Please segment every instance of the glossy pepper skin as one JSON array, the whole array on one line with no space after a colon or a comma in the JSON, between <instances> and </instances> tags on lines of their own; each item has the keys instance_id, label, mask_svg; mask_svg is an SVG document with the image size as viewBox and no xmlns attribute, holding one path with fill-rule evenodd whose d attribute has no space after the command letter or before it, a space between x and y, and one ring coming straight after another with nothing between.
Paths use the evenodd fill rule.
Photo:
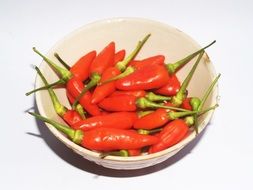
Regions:
<instances>
[{"instance_id":1,"label":"glossy pepper skin","mask_svg":"<svg viewBox=\"0 0 253 190\"><path fill-rule=\"evenodd\" d=\"M176 95L176 94L179 90L181 85L180 82L177 77L176 74L173 74L169 76L169 81L168 79L167 84L158 89L154 91L155 93L168 96L172 96Z\"/></svg>"},{"instance_id":2,"label":"glossy pepper skin","mask_svg":"<svg viewBox=\"0 0 253 190\"><path fill-rule=\"evenodd\" d=\"M135 111L137 109L136 102L136 97L132 95L118 95L120 96L116 96L108 97L102 100L98 105L101 108L108 111Z\"/></svg>"},{"instance_id":3,"label":"glossy pepper skin","mask_svg":"<svg viewBox=\"0 0 253 190\"><path fill-rule=\"evenodd\" d=\"M91 103L96 104L114 92L116 88L115 87L115 81L111 81L113 82L106 83L96 87L94 91L91 99ZM121 72L115 67L108 67L110 68L106 69L102 75L101 82L102 82L106 80L116 76L120 74Z\"/></svg>"},{"instance_id":4,"label":"glossy pepper skin","mask_svg":"<svg viewBox=\"0 0 253 190\"><path fill-rule=\"evenodd\" d=\"M91 117L84 120L82 120L76 123L72 127L72 128L77 129L84 131L90 130L94 128L102 127L111 128L130 129L133 125L133 124L137 119L138 118L136 113L134 112L117 112L113 113L109 113L105 115Z\"/></svg>"},{"instance_id":5,"label":"glossy pepper skin","mask_svg":"<svg viewBox=\"0 0 253 190\"><path fill-rule=\"evenodd\" d=\"M110 96L110 97L124 95L130 95L134 96L138 98L141 97L145 97L146 95L146 91L142 90L128 91L122 91L116 90L118 91L114 91Z\"/></svg>"},{"instance_id":6,"label":"glossy pepper skin","mask_svg":"<svg viewBox=\"0 0 253 190\"><path fill-rule=\"evenodd\" d=\"M80 99L79 102L88 113L94 116L96 115L100 115L101 113L100 109L99 108L96 104L92 104L91 101L91 94L88 90ZM67 82L66 89L69 94L73 97L76 98L81 92L83 88L84 90L84 85L81 81L74 77Z\"/></svg>"},{"instance_id":7,"label":"glossy pepper skin","mask_svg":"<svg viewBox=\"0 0 253 190\"><path fill-rule=\"evenodd\" d=\"M86 80L89 76L89 69L92 62L96 56L96 51L91 51L83 56L70 68L70 72L77 78L81 81L82 81Z\"/></svg>"},{"instance_id":8,"label":"glossy pepper skin","mask_svg":"<svg viewBox=\"0 0 253 190\"><path fill-rule=\"evenodd\" d=\"M120 90L148 90L156 88L159 88L165 85L169 79L169 75L164 65L152 65L151 66L147 66L140 69L127 76L116 81L116 88Z\"/></svg>"},{"instance_id":9,"label":"glossy pepper skin","mask_svg":"<svg viewBox=\"0 0 253 190\"><path fill-rule=\"evenodd\" d=\"M168 114L166 110L167 109L157 109L157 110L140 118L135 121L134 126L135 129L153 129L162 126L168 122L169 120Z\"/></svg>"},{"instance_id":10,"label":"glossy pepper skin","mask_svg":"<svg viewBox=\"0 0 253 190\"><path fill-rule=\"evenodd\" d=\"M113 128L105 128L101 127L96 129L90 130L84 133L84 137L81 143L81 145L87 148L92 150L103 151L122 150L123 149L129 150L130 149L137 149L155 144L158 142L158 138L154 136L146 135L142 135L137 133L130 130L119 129Z\"/></svg>"},{"instance_id":11,"label":"glossy pepper skin","mask_svg":"<svg viewBox=\"0 0 253 190\"><path fill-rule=\"evenodd\" d=\"M28 113L41 120L50 124L54 127L68 136L73 142L91 150L103 151L124 150L135 149L139 149L143 147L152 145L158 143L158 138L154 136L146 135L142 135L135 132L131 130L118 129L114 128L109 128L101 127L90 130L84 132L80 130L75 130L70 128L66 125L61 124L50 119L44 117L36 113L28 112Z\"/></svg>"},{"instance_id":12,"label":"glossy pepper skin","mask_svg":"<svg viewBox=\"0 0 253 190\"><path fill-rule=\"evenodd\" d=\"M91 74L96 73L102 75L102 74L105 70L106 69L112 65L113 65L114 61L115 49L115 42L110 42L97 56L93 61L90 66L89 71L90 75L93 75Z\"/></svg>"},{"instance_id":13,"label":"glossy pepper skin","mask_svg":"<svg viewBox=\"0 0 253 190\"><path fill-rule=\"evenodd\" d=\"M182 103L181 108L189 110L193 110L192 107L191 103L190 105L191 98L189 97L187 98L185 98Z\"/></svg>"},{"instance_id":14,"label":"glossy pepper skin","mask_svg":"<svg viewBox=\"0 0 253 190\"><path fill-rule=\"evenodd\" d=\"M158 135L159 141L159 142L153 145L149 148L149 153L155 153L161 151L170 147L178 143L179 142L187 135L188 131L188 126L184 120L180 119L176 119L168 123Z\"/></svg>"},{"instance_id":15,"label":"glossy pepper skin","mask_svg":"<svg viewBox=\"0 0 253 190\"><path fill-rule=\"evenodd\" d=\"M141 60L134 60L129 63L129 66L133 66L136 70L142 69L143 67L150 66L154 64L157 65L155 64L160 65L164 65L165 57L162 55L157 55L155 56L149 57L145 59Z\"/></svg>"}]
</instances>

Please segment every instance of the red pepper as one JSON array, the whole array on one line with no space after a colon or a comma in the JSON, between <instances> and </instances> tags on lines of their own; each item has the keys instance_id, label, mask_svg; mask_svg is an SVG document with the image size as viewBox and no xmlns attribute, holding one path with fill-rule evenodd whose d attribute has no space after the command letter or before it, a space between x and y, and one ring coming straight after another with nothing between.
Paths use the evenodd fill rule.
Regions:
<instances>
[{"instance_id":1,"label":"red pepper","mask_svg":"<svg viewBox=\"0 0 253 190\"><path fill-rule=\"evenodd\" d=\"M151 101L144 97L142 97L138 98L132 95L119 95L117 96L111 96L104 99L98 104L98 106L107 111L136 111L138 107L139 108L145 109L146 108L162 108L175 110L182 111L188 111L183 109L169 106L162 105Z\"/></svg>"},{"instance_id":2,"label":"red pepper","mask_svg":"<svg viewBox=\"0 0 253 190\"><path fill-rule=\"evenodd\" d=\"M133 125L137 118L137 114L134 112L114 112L116 113L111 113L104 115L91 117L81 121L77 123L73 126L74 129L78 129L84 131L90 130L94 128L102 127L111 128L130 129Z\"/></svg>"},{"instance_id":3,"label":"red pepper","mask_svg":"<svg viewBox=\"0 0 253 190\"><path fill-rule=\"evenodd\" d=\"M94 91L92 96L91 103L96 104L109 95L115 91L115 84L114 82L110 82L96 87ZM102 82L117 75L121 73L120 72L116 67L111 67L107 69L106 69L104 73L102 75L101 82Z\"/></svg>"},{"instance_id":4,"label":"red pepper","mask_svg":"<svg viewBox=\"0 0 253 190\"><path fill-rule=\"evenodd\" d=\"M132 95L138 98L140 97L144 97L146 96L146 92L143 90L129 91L117 91L119 90L115 91L110 95L110 97L124 95Z\"/></svg>"},{"instance_id":5,"label":"red pepper","mask_svg":"<svg viewBox=\"0 0 253 190\"><path fill-rule=\"evenodd\" d=\"M86 80L89 76L89 69L92 62L96 56L96 51L91 51L82 57L70 68L70 72L76 77L80 80L82 81Z\"/></svg>"},{"instance_id":6,"label":"red pepper","mask_svg":"<svg viewBox=\"0 0 253 190\"><path fill-rule=\"evenodd\" d=\"M132 66L137 70L147 66L149 66L153 64L164 65L164 63L165 57L162 55L158 55L150 57L149 57L145 59L141 60L134 60L129 63L129 66Z\"/></svg>"},{"instance_id":7,"label":"red pepper","mask_svg":"<svg viewBox=\"0 0 253 190\"><path fill-rule=\"evenodd\" d=\"M176 144L182 140L187 134L189 129L188 126L184 120L180 119L176 119L167 124L158 135L159 139L159 142L156 144L152 145L149 149L149 153L155 153L161 151L170 147Z\"/></svg>"},{"instance_id":8,"label":"red pepper","mask_svg":"<svg viewBox=\"0 0 253 190\"><path fill-rule=\"evenodd\" d=\"M190 105L191 98L189 97L190 98L185 98L182 103L181 106L181 108L189 110L193 110L191 104Z\"/></svg>"},{"instance_id":9,"label":"red pepper","mask_svg":"<svg viewBox=\"0 0 253 190\"><path fill-rule=\"evenodd\" d=\"M193 115L197 112L191 111L176 112L165 110L167 109L157 109L157 110L142 117L136 120L134 124L134 128L137 129L148 129L146 130L154 129L160 127L164 125L168 122L172 120L174 120L181 117L192 115Z\"/></svg>"},{"instance_id":10,"label":"red pepper","mask_svg":"<svg viewBox=\"0 0 253 190\"><path fill-rule=\"evenodd\" d=\"M114 66L119 62L123 60L124 60L126 52L123 48L122 50L121 50L116 53L115 52L114 58L114 62L112 66Z\"/></svg>"},{"instance_id":11,"label":"red pepper","mask_svg":"<svg viewBox=\"0 0 253 190\"><path fill-rule=\"evenodd\" d=\"M116 81L116 88L122 90L147 90L157 88L159 88L165 85L169 79L169 76L165 66L161 65L150 65L152 66L147 66L135 71L135 72L127 76Z\"/></svg>"},{"instance_id":12,"label":"red pepper","mask_svg":"<svg viewBox=\"0 0 253 190\"><path fill-rule=\"evenodd\" d=\"M91 101L91 94L88 90L80 99L79 102L84 108L88 113L94 116L96 115L100 115L101 113L100 109L99 108L96 104L92 104ZM79 80L78 79L73 77L67 83L66 88L67 92L71 94L72 97L76 98L81 92L84 88L84 84Z\"/></svg>"},{"instance_id":13,"label":"red pepper","mask_svg":"<svg viewBox=\"0 0 253 190\"><path fill-rule=\"evenodd\" d=\"M73 107L75 107L75 106L84 94L91 88L97 85L97 84L101 79L102 73L109 67L114 63L115 46L115 42L111 42L101 51L93 61L90 66L89 70L90 78L91 79L87 85L82 90L78 96L76 98L74 104L73 102Z\"/></svg>"},{"instance_id":14,"label":"red pepper","mask_svg":"<svg viewBox=\"0 0 253 190\"><path fill-rule=\"evenodd\" d=\"M73 142L91 150L104 151L120 150L139 149L143 147L152 145L158 143L158 138L150 135L145 135L139 134L130 130L119 129L113 128L107 128L101 127L84 132L80 130L76 130L72 129L65 125L61 124L35 113L29 112L28 113L43 121L48 123L68 136Z\"/></svg>"},{"instance_id":15,"label":"red pepper","mask_svg":"<svg viewBox=\"0 0 253 190\"><path fill-rule=\"evenodd\" d=\"M176 94L179 90L181 85L180 82L177 77L176 74L173 74L169 76L169 79L166 85L154 91L155 93L168 96L172 96L176 95Z\"/></svg>"},{"instance_id":16,"label":"red pepper","mask_svg":"<svg viewBox=\"0 0 253 190\"><path fill-rule=\"evenodd\" d=\"M55 93L52 88L51 86L48 90L51 100L53 104L54 109L59 116L66 122L71 126L75 124L77 122L82 120L82 117L74 110L70 110L61 104L58 99ZM36 70L38 74L41 78L44 84L47 85L48 85L48 83L46 79L38 67L35 67Z\"/></svg>"}]
</instances>

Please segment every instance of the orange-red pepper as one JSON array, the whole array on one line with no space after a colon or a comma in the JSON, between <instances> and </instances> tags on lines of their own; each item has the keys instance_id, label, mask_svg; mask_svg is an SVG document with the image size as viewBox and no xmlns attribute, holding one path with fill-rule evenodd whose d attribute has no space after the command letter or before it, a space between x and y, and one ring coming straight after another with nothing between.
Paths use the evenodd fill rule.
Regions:
<instances>
[{"instance_id":1,"label":"orange-red pepper","mask_svg":"<svg viewBox=\"0 0 253 190\"><path fill-rule=\"evenodd\" d=\"M134 60L129 63L129 66L131 66L135 68L137 70L147 66L149 66L153 64L164 65L165 57L162 55L157 55L155 56L150 57L140 60Z\"/></svg>"}]
</instances>

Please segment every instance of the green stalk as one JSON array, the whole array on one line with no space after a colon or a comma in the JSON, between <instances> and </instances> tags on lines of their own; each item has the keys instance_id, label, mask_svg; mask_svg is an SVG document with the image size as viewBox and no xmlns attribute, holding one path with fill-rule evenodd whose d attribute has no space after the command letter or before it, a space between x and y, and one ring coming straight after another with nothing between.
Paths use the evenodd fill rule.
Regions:
<instances>
[{"instance_id":1,"label":"green stalk","mask_svg":"<svg viewBox=\"0 0 253 190\"><path fill-rule=\"evenodd\" d=\"M75 108L78 103L80 99L88 90L97 85L101 78L100 74L96 73L93 73L91 77L91 80L89 82L82 91L77 97L74 102L72 106L72 108Z\"/></svg>"},{"instance_id":2,"label":"green stalk","mask_svg":"<svg viewBox=\"0 0 253 190\"><path fill-rule=\"evenodd\" d=\"M100 153L99 157L102 159L106 157L107 156L118 156L125 157L129 157L129 154L127 150L118 150L120 151L116 151L106 152Z\"/></svg>"},{"instance_id":3,"label":"green stalk","mask_svg":"<svg viewBox=\"0 0 253 190\"><path fill-rule=\"evenodd\" d=\"M47 89L48 91L56 113L62 117L63 117L66 112L67 112L67 108L61 104L55 93L52 88L53 87L51 87ZM35 68L38 74L42 80L45 85L48 85L48 83L46 79L38 67L36 66Z\"/></svg>"},{"instance_id":4,"label":"green stalk","mask_svg":"<svg viewBox=\"0 0 253 190\"><path fill-rule=\"evenodd\" d=\"M178 61L174 63L170 63L166 65L167 68L170 74L172 74L176 72L190 61L196 56L204 50L209 47L217 41L214 40L213 42L203 48L202 48L199 50L193 53Z\"/></svg>"},{"instance_id":5,"label":"green stalk","mask_svg":"<svg viewBox=\"0 0 253 190\"><path fill-rule=\"evenodd\" d=\"M83 131L79 130L76 130L72 129L66 125L61 124L52 120L35 113L31 112L27 112L31 115L38 119L50 124L58 130L62 132L70 138L73 142L77 144L81 144L82 140L84 136L84 135Z\"/></svg>"},{"instance_id":6,"label":"green stalk","mask_svg":"<svg viewBox=\"0 0 253 190\"><path fill-rule=\"evenodd\" d=\"M143 109L148 108L163 108L172 110L181 111L190 111L185 109L169 106L165 106L151 101L144 97L140 97L142 98L138 98L136 101L137 108L138 107Z\"/></svg>"},{"instance_id":7,"label":"green stalk","mask_svg":"<svg viewBox=\"0 0 253 190\"><path fill-rule=\"evenodd\" d=\"M126 68L125 71L120 74L116 76L111 78L99 83L98 85L102 85L116 80L123 78L129 75L135 71L134 67L130 66Z\"/></svg>"},{"instance_id":8,"label":"green stalk","mask_svg":"<svg viewBox=\"0 0 253 190\"><path fill-rule=\"evenodd\" d=\"M58 53L55 52L54 55L61 64L68 70L70 70L71 67L60 57Z\"/></svg>"},{"instance_id":9,"label":"green stalk","mask_svg":"<svg viewBox=\"0 0 253 190\"><path fill-rule=\"evenodd\" d=\"M152 92L148 92L145 97L149 100L152 101L166 101L171 100L171 97L167 96L158 95Z\"/></svg>"},{"instance_id":10,"label":"green stalk","mask_svg":"<svg viewBox=\"0 0 253 190\"><path fill-rule=\"evenodd\" d=\"M149 135L160 132L163 128L158 128L149 130L145 129L139 129L136 131L140 134L147 135Z\"/></svg>"},{"instance_id":11,"label":"green stalk","mask_svg":"<svg viewBox=\"0 0 253 190\"><path fill-rule=\"evenodd\" d=\"M139 41L136 47L124 60L117 63L116 66L121 72L124 72L125 71L127 66L130 61L134 59L134 58L138 53L148 39L151 35L152 34L149 34L145 36L143 40Z\"/></svg>"},{"instance_id":12,"label":"green stalk","mask_svg":"<svg viewBox=\"0 0 253 190\"><path fill-rule=\"evenodd\" d=\"M179 90L176 95L172 97L172 101L171 102L176 106L180 106L182 103L186 95L186 90L191 79L201 59L204 53L204 51L202 51L199 55L197 60L193 66L189 73L183 82Z\"/></svg>"},{"instance_id":13,"label":"green stalk","mask_svg":"<svg viewBox=\"0 0 253 190\"><path fill-rule=\"evenodd\" d=\"M53 83L46 85L42 87L40 87L31 91L27 92L25 95L27 96L38 91L46 89L53 87L57 85L61 85L67 83L62 79L59 80Z\"/></svg>"},{"instance_id":14,"label":"green stalk","mask_svg":"<svg viewBox=\"0 0 253 190\"><path fill-rule=\"evenodd\" d=\"M59 66L56 64L51 60L42 54L34 47L33 46L33 51L43 58L43 60L47 62L60 76L64 81L68 81L72 76L72 73L68 70Z\"/></svg>"}]
</instances>

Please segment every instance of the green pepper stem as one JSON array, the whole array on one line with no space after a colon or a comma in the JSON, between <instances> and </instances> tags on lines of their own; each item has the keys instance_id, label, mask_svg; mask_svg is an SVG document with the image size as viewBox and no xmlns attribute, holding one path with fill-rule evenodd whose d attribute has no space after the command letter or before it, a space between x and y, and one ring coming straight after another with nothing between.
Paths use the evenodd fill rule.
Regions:
<instances>
[{"instance_id":1,"label":"green pepper stem","mask_svg":"<svg viewBox=\"0 0 253 190\"><path fill-rule=\"evenodd\" d=\"M106 157L107 156L115 156L128 157L129 156L129 152L126 150L118 150L120 151L116 151L106 152L100 153L99 157L102 159Z\"/></svg>"},{"instance_id":2,"label":"green pepper stem","mask_svg":"<svg viewBox=\"0 0 253 190\"><path fill-rule=\"evenodd\" d=\"M184 111L182 112L169 112L168 115L169 119L172 120L182 117L183 117L196 114L197 113L199 112L195 111Z\"/></svg>"},{"instance_id":3,"label":"green pepper stem","mask_svg":"<svg viewBox=\"0 0 253 190\"><path fill-rule=\"evenodd\" d=\"M46 85L42 87L40 87L31 91L30 91L25 94L26 96L31 95L31 94L41 90L44 90L52 87L58 85L65 84L66 82L62 79L59 80L53 83Z\"/></svg>"},{"instance_id":4,"label":"green pepper stem","mask_svg":"<svg viewBox=\"0 0 253 190\"><path fill-rule=\"evenodd\" d=\"M204 53L204 51L203 51L199 54L198 58L192 68L187 76L183 82L179 90L176 95L172 97L172 103L176 106L180 106L182 103L186 95L186 90L191 79L201 59Z\"/></svg>"},{"instance_id":5,"label":"green pepper stem","mask_svg":"<svg viewBox=\"0 0 253 190\"><path fill-rule=\"evenodd\" d=\"M99 83L98 85L101 85L106 84L113 81L123 78L129 75L135 71L136 70L132 67L131 66L127 67L125 71L120 74L116 76L111 78Z\"/></svg>"},{"instance_id":6,"label":"green pepper stem","mask_svg":"<svg viewBox=\"0 0 253 190\"><path fill-rule=\"evenodd\" d=\"M201 111L206 101L214 87L221 75L222 74L218 74L218 75L211 84L205 93L198 108L198 111Z\"/></svg>"},{"instance_id":7,"label":"green pepper stem","mask_svg":"<svg viewBox=\"0 0 253 190\"><path fill-rule=\"evenodd\" d=\"M61 124L52 120L35 113L31 112L27 112L31 115L38 119L50 124L58 130L62 132L66 135L74 142L77 144L80 144L82 141L84 134L81 130L76 130L72 129L66 125Z\"/></svg>"},{"instance_id":8,"label":"green pepper stem","mask_svg":"<svg viewBox=\"0 0 253 190\"><path fill-rule=\"evenodd\" d=\"M194 111L198 111L198 109L201 103L201 100L197 97L192 97L190 101L190 105L192 106L192 110ZM188 122L189 126L193 125L193 127L196 132L197 135L198 133L197 118L197 114L192 115L194 116L190 116L192 117L191 120L189 116L188 120L186 118L187 123Z\"/></svg>"},{"instance_id":9,"label":"green pepper stem","mask_svg":"<svg viewBox=\"0 0 253 190\"><path fill-rule=\"evenodd\" d=\"M75 108L76 111L78 112L82 119L86 119L86 115L85 117L86 113L87 112L85 112L83 107L79 104L77 104Z\"/></svg>"},{"instance_id":10,"label":"green pepper stem","mask_svg":"<svg viewBox=\"0 0 253 190\"><path fill-rule=\"evenodd\" d=\"M144 117L144 116L154 112L153 110L150 110L146 111L139 111L137 112L138 118Z\"/></svg>"},{"instance_id":11,"label":"green pepper stem","mask_svg":"<svg viewBox=\"0 0 253 190\"><path fill-rule=\"evenodd\" d=\"M171 97L167 96L158 95L152 92L148 92L145 97L149 100L152 101L164 101L171 100Z\"/></svg>"},{"instance_id":12,"label":"green pepper stem","mask_svg":"<svg viewBox=\"0 0 253 190\"><path fill-rule=\"evenodd\" d=\"M173 110L180 111L190 111L185 109L170 106L166 106L159 104L156 103L148 100L147 98L143 97L139 98L136 101L137 108L138 107L143 109L148 108L161 108Z\"/></svg>"},{"instance_id":13,"label":"green pepper stem","mask_svg":"<svg viewBox=\"0 0 253 190\"><path fill-rule=\"evenodd\" d=\"M209 111L216 109L216 108L220 106L217 104L215 104L215 105L208 108L202 111L198 111L198 116L200 116L208 112Z\"/></svg>"},{"instance_id":14,"label":"green pepper stem","mask_svg":"<svg viewBox=\"0 0 253 190\"><path fill-rule=\"evenodd\" d=\"M137 131L139 134L148 135L156 133L161 131L163 129L161 128L157 128L155 129L148 130L146 129L138 129Z\"/></svg>"},{"instance_id":15,"label":"green pepper stem","mask_svg":"<svg viewBox=\"0 0 253 190\"><path fill-rule=\"evenodd\" d=\"M170 74L172 74L176 72L186 64L190 61L201 52L212 45L217 41L215 39L213 42L203 48L202 48L195 52L178 61L174 63L172 63L166 64L168 70Z\"/></svg>"},{"instance_id":16,"label":"green pepper stem","mask_svg":"<svg viewBox=\"0 0 253 190\"><path fill-rule=\"evenodd\" d=\"M73 109L75 109L75 108L78 103L80 99L88 90L97 85L101 78L101 75L97 73L93 73L91 77L91 80L89 82L81 92L76 98L72 106Z\"/></svg>"},{"instance_id":17,"label":"green pepper stem","mask_svg":"<svg viewBox=\"0 0 253 190\"><path fill-rule=\"evenodd\" d=\"M54 55L61 64L68 70L70 70L71 67L60 57L58 53L55 52Z\"/></svg>"},{"instance_id":18,"label":"green pepper stem","mask_svg":"<svg viewBox=\"0 0 253 190\"><path fill-rule=\"evenodd\" d=\"M143 40L139 41L136 47L124 60L117 63L116 66L121 72L124 72L126 68L126 67L130 61L134 59L134 58L138 53L148 39L151 35L152 34L149 34L145 36Z\"/></svg>"},{"instance_id":19,"label":"green pepper stem","mask_svg":"<svg viewBox=\"0 0 253 190\"><path fill-rule=\"evenodd\" d=\"M72 73L68 70L59 66L56 64L51 60L38 51L35 47L33 47L33 51L43 58L43 60L47 62L60 76L63 80L67 81L72 77Z\"/></svg>"},{"instance_id":20,"label":"green pepper stem","mask_svg":"<svg viewBox=\"0 0 253 190\"><path fill-rule=\"evenodd\" d=\"M53 104L55 110L57 114L61 116L62 117L67 112L67 108L61 104L55 93L52 88L51 86L49 89L48 87L48 91ZM48 83L46 79L38 67L36 65L35 69L45 85L48 85Z\"/></svg>"}]
</instances>

